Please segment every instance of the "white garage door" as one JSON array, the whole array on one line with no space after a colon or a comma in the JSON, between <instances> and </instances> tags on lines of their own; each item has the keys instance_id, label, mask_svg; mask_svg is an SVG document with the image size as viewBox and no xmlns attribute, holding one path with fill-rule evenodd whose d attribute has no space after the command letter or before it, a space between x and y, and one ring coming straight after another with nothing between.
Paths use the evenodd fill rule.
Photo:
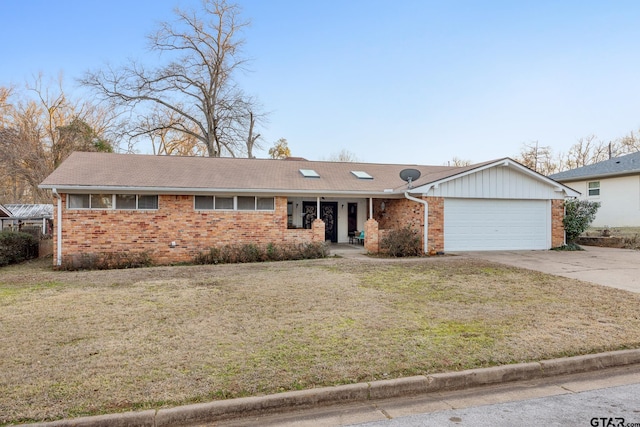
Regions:
<instances>
[{"instance_id":1,"label":"white garage door","mask_svg":"<svg viewBox=\"0 0 640 427\"><path fill-rule=\"evenodd\" d=\"M468 199L467 199L444 199L444 251L504 250L550 249L551 220L550 203L545 200Z\"/></svg>"}]
</instances>

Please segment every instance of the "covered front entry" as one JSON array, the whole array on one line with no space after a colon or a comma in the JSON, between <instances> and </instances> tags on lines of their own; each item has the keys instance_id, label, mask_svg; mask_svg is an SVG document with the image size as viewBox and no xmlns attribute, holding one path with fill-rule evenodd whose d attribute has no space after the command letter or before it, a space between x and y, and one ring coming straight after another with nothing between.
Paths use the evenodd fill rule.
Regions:
<instances>
[{"instance_id":1,"label":"covered front entry","mask_svg":"<svg viewBox=\"0 0 640 427\"><path fill-rule=\"evenodd\" d=\"M334 243L338 242L338 202L320 202L320 219L322 219L325 224L325 240ZM317 216L316 214L317 204L316 202L305 202L303 204L303 214L304 212L303 225L304 228L311 228L311 225Z\"/></svg>"},{"instance_id":2,"label":"covered front entry","mask_svg":"<svg viewBox=\"0 0 640 427\"><path fill-rule=\"evenodd\" d=\"M444 199L444 251L513 250L542 250L551 248L551 207L549 200L483 199L448 198Z\"/></svg>"}]
</instances>

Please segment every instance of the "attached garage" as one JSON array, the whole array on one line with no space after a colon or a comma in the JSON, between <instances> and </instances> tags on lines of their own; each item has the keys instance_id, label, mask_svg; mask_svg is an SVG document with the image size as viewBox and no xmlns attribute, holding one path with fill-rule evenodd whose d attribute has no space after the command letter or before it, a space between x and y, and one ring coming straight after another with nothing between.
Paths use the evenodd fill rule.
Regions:
<instances>
[{"instance_id":1,"label":"attached garage","mask_svg":"<svg viewBox=\"0 0 640 427\"><path fill-rule=\"evenodd\" d=\"M564 215L563 202L565 198L579 196L578 192L535 172L508 158L484 164L472 169L434 179L427 184L412 189L409 193L423 198L428 212L428 226L425 231L425 249L443 248L444 252L501 250L546 250L564 244L564 227L562 222Z\"/></svg>"},{"instance_id":2,"label":"attached garage","mask_svg":"<svg viewBox=\"0 0 640 427\"><path fill-rule=\"evenodd\" d=\"M485 199L445 198L444 203L444 251L504 250L547 249L551 246L551 204L549 200L503 199Z\"/></svg>"}]
</instances>

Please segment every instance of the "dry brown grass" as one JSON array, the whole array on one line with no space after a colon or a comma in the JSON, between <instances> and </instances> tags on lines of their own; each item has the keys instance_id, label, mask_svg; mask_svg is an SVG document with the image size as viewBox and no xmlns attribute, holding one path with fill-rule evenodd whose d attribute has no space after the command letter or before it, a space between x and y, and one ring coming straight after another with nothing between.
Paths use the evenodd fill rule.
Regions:
<instances>
[{"instance_id":1,"label":"dry brown grass","mask_svg":"<svg viewBox=\"0 0 640 427\"><path fill-rule=\"evenodd\" d=\"M639 346L640 342L640 295L500 265L454 257L396 261L338 259L237 265L162 267L130 270L81 272L54 272L41 261L0 269L0 423L41 420L189 403L209 400L510 363Z\"/></svg>"}]
</instances>

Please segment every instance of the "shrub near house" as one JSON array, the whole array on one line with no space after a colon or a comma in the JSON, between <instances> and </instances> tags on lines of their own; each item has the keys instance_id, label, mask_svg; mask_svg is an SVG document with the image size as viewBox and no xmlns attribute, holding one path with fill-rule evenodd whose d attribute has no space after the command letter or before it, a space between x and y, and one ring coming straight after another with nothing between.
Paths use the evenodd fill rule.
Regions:
<instances>
[{"instance_id":1,"label":"shrub near house","mask_svg":"<svg viewBox=\"0 0 640 427\"><path fill-rule=\"evenodd\" d=\"M600 206L600 203L591 201L574 199L565 202L565 216L563 222L565 229L567 241L569 243L573 243L589 226L593 221Z\"/></svg>"},{"instance_id":2,"label":"shrub near house","mask_svg":"<svg viewBox=\"0 0 640 427\"><path fill-rule=\"evenodd\" d=\"M21 262L38 257L38 239L28 233L4 231L0 233L0 266L4 266Z\"/></svg>"}]
</instances>

